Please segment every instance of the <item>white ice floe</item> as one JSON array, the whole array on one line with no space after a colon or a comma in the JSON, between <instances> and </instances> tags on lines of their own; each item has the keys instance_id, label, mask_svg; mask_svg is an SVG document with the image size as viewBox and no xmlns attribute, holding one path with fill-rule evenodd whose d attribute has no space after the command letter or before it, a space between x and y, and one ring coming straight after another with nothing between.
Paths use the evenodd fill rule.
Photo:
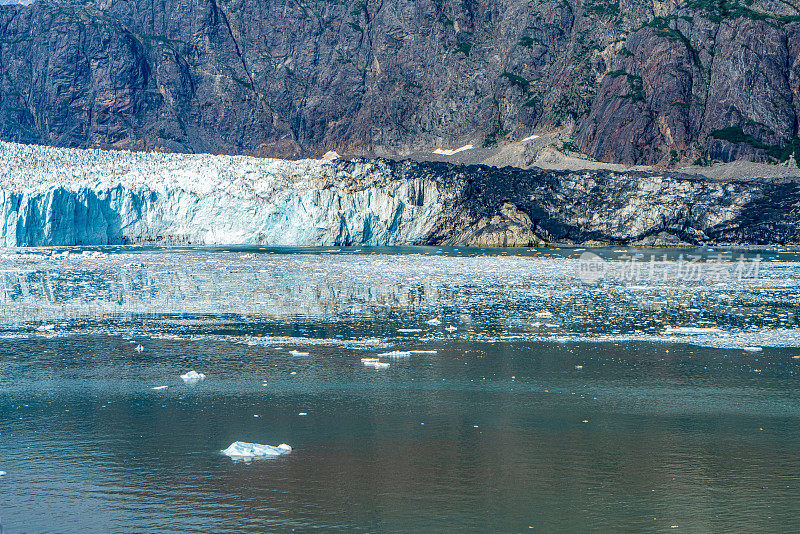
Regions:
<instances>
[{"instance_id":1,"label":"white ice floe","mask_svg":"<svg viewBox=\"0 0 800 534\"><path fill-rule=\"evenodd\" d=\"M583 365L576 365L573 367L577 370L579 370L583 369Z\"/></svg>"},{"instance_id":2,"label":"white ice floe","mask_svg":"<svg viewBox=\"0 0 800 534\"><path fill-rule=\"evenodd\" d=\"M451 333L456 331L459 329L456 327L451 325L451 326L446 327L445 330Z\"/></svg>"},{"instance_id":3,"label":"white ice floe","mask_svg":"<svg viewBox=\"0 0 800 534\"><path fill-rule=\"evenodd\" d=\"M292 451L292 447L284 443L277 446L265 445L254 443L236 441L227 448L221 451L226 456L236 459L251 459L257 457L272 457L287 454Z\"/></svg>"},{"instance_id":4,"label":"white ice floe","mask_svg":"<svg viewBox=\"0 0 800 534\"><path fill-rule=\"evenodd\" d=\"M7 474L6 471L0 471L0 477L5 476Z\"/></svg>"},{"instance_id":5,"label":"white ice floe","mask_svg":"<svg viewBox=\"0 0 800 534\"><path fill-rule=\"evenodd\" d=\"M390 351L392 352L380 353L378 355L379 357L400 358L410 357L412 353L409 351Z\"/></svg>"},{"instance_id":6,"label":"white ice floe","mask_svg":"<svg viewBox=\"0 0 800 534\"><path fill-rule=\"evenodd\" d=\"M436 326L441 325L441 320L440 320L437 318L433 318L427 321L426 320L426 324L433 326Z\"/></svg>"},{"instance_id":7,"label":"white ice floe","mask_svg":"<svg viewBox=\"0 0 800 534\"><path fill-rule=\"evenodd\" d=\"M303 352L295 350L291 350L289 353L294 356L307 356L310 354L307 352Z\"/></svg>"},{"instance_id":8,"label":"white ice floe","mask_svg":"<svg viewBox=\"0 0 800 534\"><path fill-rule=\"evenodd\" d=\"M718 328L708 327L667 327L664 333L667 335L673 334L674 335L689 335L712 334L720 334L724 332L724 331Z\"/></svg>"},{"instance_id":9,"label":"white ice floe","mask_svg":"<svg viewBox=\"0 0 800 534\"><path fill-rule=\"evenodd\" d=\"M52 331L56 328L54 324L47 324L49 325L44 325L37 327L37 331L43 332Z\"/></svg>"},{"instance_id":10,"label":"white ice floe","mask_svg":"<svg viewBox=\"0 0 800 534\"><path fill-rule=\"evenodd\" d=\"M747 346L743 347L743 350L747 352L760 352L764 349L762 347L754 346Z\"/></svg>"},{"instance_id":11,"label":"white ice floe","mask_svg":"<svg viewBox=\"0 0 800 534\"><path fill-rule=\"evenodd\" d=\"M166 385L162 385L164 386L157 386L150 388L153 390L163 390L168 388L170 386Z\"/></svg>"},{"instance_id":12,"label":"white ice floe","mask_svg":"<svg viewBox=\"0 0 800 534\"><path fill-rule=\"evenodd\" d=\"M449 156L468 150L474 149L474 146L472 144L468 144L456 149L444 149L438 148L433 151L433 154Z\"/></svg>"},{"instance_id":13,"label":"white ice floe","mask_svg":"<svg viewBox=\"0 0 800 534\"><path fill-rule=\"evenodd\" d=\"M390 367L390 364L388 363L381 362L376 359L366 359L368 361L364 361L365 359L362 359L363 366L370 367L377 369L385 369Z\"/></svg>"},{"instance_id":14,"label":"white ice floe","mask_svg":"<svg viewBox=\"0 0 800 534\"><path fill-rule=\"evenodd\" d=\"M136 345L138 346L134 349L139 353L143 352L144 349L142 345Z\"/></svg>"},{"instance_id":15,"label":"white ice floe","mask_svg":"<svg viewBox=\"0 0 800 534\"><path fill-rule=\"evenodd\" d=\"M181 379L186 383L196 383L201 381L205 379L206 375L203 373L199 373L193 370L192 370L184 374L180 375Z\"/></svg>"},{"instance_id":16,"label":"white ice floe","mask_svg":"<svg viewBox=\"0 0 800 534\"><path fill-rule=\"evenodd\" d=\"M306 412L300 412L299 411L298 416L306 416L309 414Z\"/></svg>"},{"instance_id":17,"label":"white ice floe","mask_svg":"<svg viewBox=\"0 0 800 534\"><path fill-rule=\"evenodd\" d=\"M535 313L536 318L552 318L553 316L552 312L546 311L543 311Z\"/></svg>"},{"instance_id":18,"label":"white ice floe","mask_svg":"<svg viewBox=\"0 0 800 534\"><path fill-rule=\"evenodd\" d=\"M423 331L422 329L418 329L414 328L415 329L398 329L397 331L400 333L418 333Z\"/></svg>"}]
</instances>

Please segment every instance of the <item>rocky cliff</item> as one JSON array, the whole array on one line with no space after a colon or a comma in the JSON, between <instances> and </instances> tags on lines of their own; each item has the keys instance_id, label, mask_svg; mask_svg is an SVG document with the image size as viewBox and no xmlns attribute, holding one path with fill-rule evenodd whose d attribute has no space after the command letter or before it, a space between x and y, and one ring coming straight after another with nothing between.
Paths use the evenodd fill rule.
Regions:
<instances>
[{"instance_id":1,"label":"rocky cliff","mask_svg":"<svg viewBox=\"0 0 800 534\"><path fill-rule=\"evenodd\" d=\"M397 155L443 147L502 145L540 131L572 130L576 148L602 161L649 164L723 160L785 161L800 154L797 117L800 112L800 6L793 0L520 0L126 0L39 0L28 6L0 6L0 139L72 147L107 147L292 157L320 155L329 150L352 154Z\"/></svg>"},{"instance_id":2,"label":"rocky cliff","mask_svg":"<svg viewBox=\"0 0 800 534\"><path fill-rule=\"evenodd\" d=\"M551 243L588 244L800 244L800 180L718 181L676 174L620 173L606 170L578 172L454 165L446 163L378 160L288 161L238 156L191 155L70 149L0 143L0 246L133 244L137 243L198 244L333 245L432 245L527 246Z\"/></svg>"}]
</instances>

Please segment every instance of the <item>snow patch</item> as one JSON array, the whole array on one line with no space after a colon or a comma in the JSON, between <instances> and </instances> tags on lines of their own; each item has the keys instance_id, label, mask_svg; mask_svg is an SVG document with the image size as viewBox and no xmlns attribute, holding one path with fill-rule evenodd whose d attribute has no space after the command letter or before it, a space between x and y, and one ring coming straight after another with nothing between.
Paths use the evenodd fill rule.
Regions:
<instances>
[{"instance_id":1,"label":"snow patch","mask_svg":"<svg viewBox=\"0 0 800 534\"><path fill-rule=\"evenodd\" d=\"M468 150L474 149L474 146L472 144L468 144L456 149L444 149L438 148L433 151L433 154L449 156Z\"/></svg>"}]
</instances>

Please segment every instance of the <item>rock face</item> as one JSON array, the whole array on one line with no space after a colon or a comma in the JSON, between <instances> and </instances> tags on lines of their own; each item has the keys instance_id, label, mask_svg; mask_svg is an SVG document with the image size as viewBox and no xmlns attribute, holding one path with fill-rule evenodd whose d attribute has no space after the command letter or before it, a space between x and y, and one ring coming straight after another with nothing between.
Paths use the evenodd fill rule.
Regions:
<instances>
[{"instance_id":1,"label":"rock face","mask_svg":"<svg viewBox=\"0 0 800 534\"><path fill-rule=\"evenodd\" d=\"M604 162L663 163L743 159L777 161L799 156L798 123L800 96L800 8L786 0L434 0L289 1L285 0L39 0L29 6L0 6L0 139L72 147L105 147L257 155L277 157L319 156L332 149L341 153L387 155L467 144L491 145L524 138L534 132L572 127L578 148Z\"/></svg>"},{"instance_id":2,"label":"rock face","mask_svg":"<svg viewBox=\"0 0 800 534\"><path fill-rule=\"evenodd\" d=\"M383 160L319 160L285 161L258 158L67 149L0 143L0 246L131 244L135 243L299 245L435 245L526 246L550 243L591 244L800 244L800 181L717 181L674 174L552 171Z\"/></svg>"}]
</instances>

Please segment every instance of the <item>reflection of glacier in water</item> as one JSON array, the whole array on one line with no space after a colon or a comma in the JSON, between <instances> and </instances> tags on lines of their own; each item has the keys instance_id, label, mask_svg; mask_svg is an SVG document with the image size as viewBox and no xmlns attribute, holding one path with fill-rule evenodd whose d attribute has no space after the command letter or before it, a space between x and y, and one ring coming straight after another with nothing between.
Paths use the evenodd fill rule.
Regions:
<instances>
[{"instance_id":1,"label":"reflection of glacier in water","mask_svg":"<svg viewBox=\"0 0 800 534\"><path fill-rule=\"evenodd\" d=\"M513 251L471 251L424 248L398 249L163 249L120 249L103 251L49 249L9 250L0 256L0 286L3 301L0 323L7 335L55 335L100 329L114 333L219 337L233 341L282 343L285 339L312 339L317 343L372 343L401 338L450 338L470 340L685 340L704 345L742 347L750 345L800 346L797 326L799 265L794 255L774 251L766 255L758 280L668 280L583 284L578 277L579 250L543 249Z\"/></svg>"}]
</instances>

